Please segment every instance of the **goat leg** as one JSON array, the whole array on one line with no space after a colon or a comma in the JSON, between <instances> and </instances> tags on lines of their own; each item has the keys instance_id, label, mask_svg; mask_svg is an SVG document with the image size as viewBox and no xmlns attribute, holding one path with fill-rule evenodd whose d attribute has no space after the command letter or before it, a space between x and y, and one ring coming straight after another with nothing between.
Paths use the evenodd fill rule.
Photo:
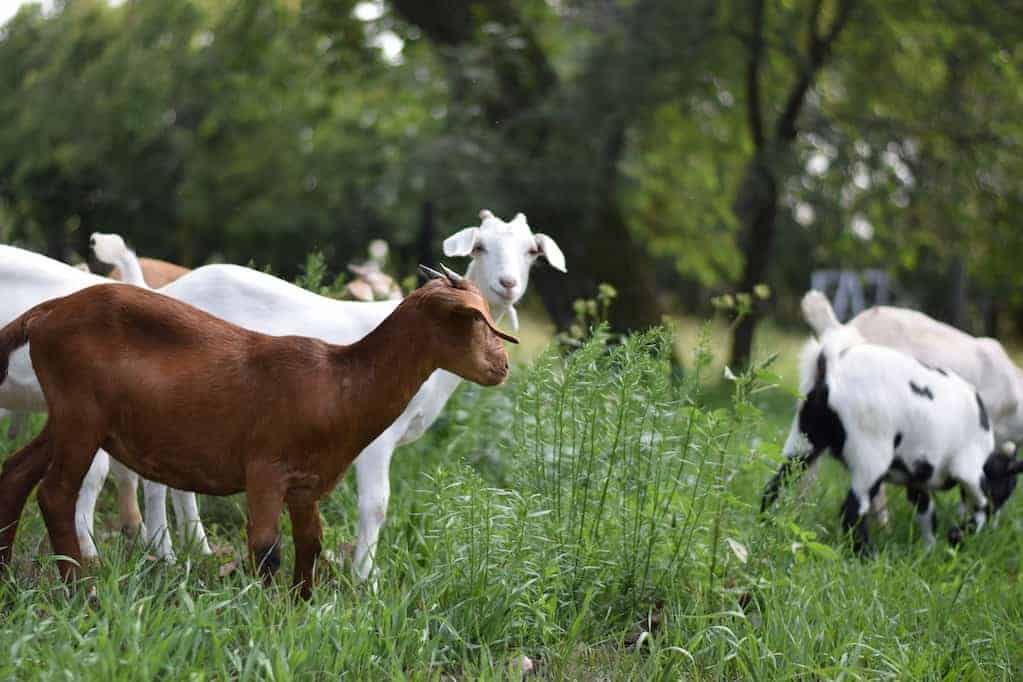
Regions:
<instances>
[{"instance_id":1,"label":"goat leg","mask_svg":"<svg viewBox=\"0 0 1023 682\"><path fill-rule=\"evenodd\" d=\"M19 520L29 495L46 473L50 464L51 454L49 445L50 435L49 423L36 438L4 462L0 476L0 566L5 566L9 563Z\"/></svg>"},{"instance_id":2,"label":"goat leg","mask_svg":"<svg viewBox=\"0 0 1023 682\"><path fill-rule=\"evenodd\" d=\"M295 549L295 564L293 586L297 588L301 597L308 600L311 596L314 579L315 562L322 549L322 526L317 500L306 495L289 497L287 504L292 526Z\"/></svg>"}]
</instances>

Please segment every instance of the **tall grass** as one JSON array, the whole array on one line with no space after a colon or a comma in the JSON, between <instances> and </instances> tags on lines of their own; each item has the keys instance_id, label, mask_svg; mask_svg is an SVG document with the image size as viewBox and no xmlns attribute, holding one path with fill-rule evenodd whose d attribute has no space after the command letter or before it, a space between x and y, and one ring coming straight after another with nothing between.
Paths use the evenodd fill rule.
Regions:
<instances>
[{"instance_id":1,"label":"tall grass","mask_svg":"<svg viewBox=\"0 0 1023 682\"><path fill-rule=\"evenodd\" d=\"M600 332L567 356L551 348L530 365L517 367L510 385L498 390L465 385L427 436L396 454L390 520L381 540L379 590L349 582L347 567L327 568L310 604L289 597L286 574L272 590L262 589L246 571L231 570L233 555L181 558L175 566L152 562L143 548L114 534L101 533L102 564L70 595L59 584L37 511L30 507L16 550L19 559L0 589L0 678L190 678L515 679L525 655L551 679L773 679L789 677L1004 678L1019 672L1023 596L1019 587L1018 524L1011 504L1000 526L957 551L941 547L924 554L904 502L893 500L894 526L878 535L879 558L869 563L848 556L836 521L844 475L833 467L825 471L824 483L803 499L789 493L766 521L754 514L755 495L776 461L787 414L761 412L774 404L771 375L763 368L721 386L710 376L706 337L683 375L672 369L670 334L653 330L609 345ZM215 544L238 553L244 548L242 499L203 500ZM354 535L354 487L349 480L324 505L328 547L335 549ZM103 518L112 517L111 499L103 498Z\"/></svg>"}]
</instances>

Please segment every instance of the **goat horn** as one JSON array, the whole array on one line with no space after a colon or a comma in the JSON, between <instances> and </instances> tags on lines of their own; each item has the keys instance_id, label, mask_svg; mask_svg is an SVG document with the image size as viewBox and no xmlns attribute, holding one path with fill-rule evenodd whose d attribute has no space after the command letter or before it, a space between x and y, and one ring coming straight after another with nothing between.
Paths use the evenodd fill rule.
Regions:
<instances>
[{"instance_id":1,"label":"goat horn","mask_svg":"<svg viewBox=\"0 0 1023 682\"><path fill-rule=\"evenodd\" d=\"M432 279L445 278L444 274L427 266L420 264L418 268L421 274L422 274L428 279Z\"/></svg>"},{"instance_id":2,"label":"goat horn","mask_svg":"<svg viewBox=\"0 0 1023 682\"><path fill-rule=\"evenodd\" d=\"M440 266L445 274L451 282L456 284L461 282L463 279L463 277L452 270L442 263L441 262Z\"/></svg>"}]
</instances>

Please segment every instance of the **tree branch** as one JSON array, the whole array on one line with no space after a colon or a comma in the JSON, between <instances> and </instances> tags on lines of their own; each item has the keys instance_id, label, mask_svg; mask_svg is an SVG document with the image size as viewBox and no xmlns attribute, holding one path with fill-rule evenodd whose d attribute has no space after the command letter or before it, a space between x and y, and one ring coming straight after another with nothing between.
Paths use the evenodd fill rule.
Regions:
<instances>
[{"instance_id":1,"label":"tree branch","mask_svg":"<svg viewBox=\"0 0 1023 682\"><path fill-rule=\"evenodd\" d=\"M760 73L764 44L764 0L753 0L752 7L752 32L749 37L748 50L746 84L747 115L754 146L759 150L763 148L765 140L760 88Z\"/></svg>"},{"instance_id":2,"label":"tree branch","mask_svg":"<svg viewBox=\"0 0 1023 682\"><path fill-rule=\"evenodd\" d=\"M805 102L806 95L820 69L830 56L835 41L849 19L856 0L839 0L836 16L829 29L822 36L818 31L818 24L821 10L822 0L815 0L810 16L809 24L807 54L804 66L786 101L786 105L776 124L776 135L778 140L791 141L796 137L796 121Z\"/></svg>"}]
</instances>

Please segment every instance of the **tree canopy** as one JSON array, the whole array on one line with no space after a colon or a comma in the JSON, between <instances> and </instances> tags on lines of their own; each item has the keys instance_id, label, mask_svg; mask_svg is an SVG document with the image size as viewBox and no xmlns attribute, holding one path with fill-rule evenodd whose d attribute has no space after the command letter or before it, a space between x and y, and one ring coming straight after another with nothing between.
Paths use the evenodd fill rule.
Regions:
<instances>
[{"instance_id":1,"label":"tree canopy","mask_svg":"<svg viewBox=\"0 0 1023 682\"><path fill-rule=\"evenodd\" d=\"M568 324L574 302L608 281L620 292L611 322L624 329L655 324L665 312L705 309L712 295L768 284L775 294L736 329L733 357L745 362L757 319L766 310L789 316L814 267L879 267L893 274L904 294L930 312L977 331L1023 327L1023 276L1014 265L1023 241L1017 222L1020 205L1023 19L1016 4L958 0L936 4L891 0L398 0L377 4L346 0L131 0L113 7L101 0L65 0L49 13L27 4L0 33L0 236L65 259L83 251L89 232L120 231L143 253L193 266L210 260L251 261L294 274L312 249L321 249L334 269L359 256L371 238L388 238L402 265L437 256L441 237L472 222L482 207L508 217L522 210L535 229L555 235L569 259L568 278L537 272L537 287L554 321ZM387 40L402 47L389 55L376 46Z\"/></svg>"}]
</instances>

